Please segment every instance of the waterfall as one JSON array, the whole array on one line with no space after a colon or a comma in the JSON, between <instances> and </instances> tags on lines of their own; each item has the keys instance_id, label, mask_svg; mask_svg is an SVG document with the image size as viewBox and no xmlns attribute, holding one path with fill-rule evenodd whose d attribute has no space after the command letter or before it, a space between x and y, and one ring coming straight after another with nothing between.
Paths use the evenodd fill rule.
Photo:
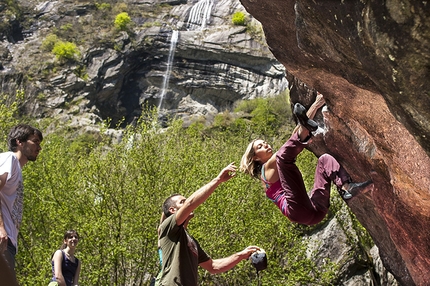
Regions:
<instances>
[{"instance_id":1,"label":"waterfall","mask_svg":"<svg viewBox=\"0 0 430 286\"><path fill-rule=\"evenodd\" d=\"M196 25L203 29L205 28L207 23L209 23L211 11L214 4L214 0L201 0L198 2L191 8L187 24L188 29L189 28L194 25Z\"/></svg>"},{"instance_id":2,"label":"waterfall","mask_svg":"<svg viewBox=\"0 0 430 286\"><path fill-rule=\"evenodd\" d=\"M160 110L162 105L163 100L166 93L167 87L168 89L170 75L171 73L173 60L179 33L177 30L173 30L170 42L170 46L167 64L166 71L163 78L163 84L161 89L159 107L158 105L158 110Z\"/></svg>"}]
</instances>

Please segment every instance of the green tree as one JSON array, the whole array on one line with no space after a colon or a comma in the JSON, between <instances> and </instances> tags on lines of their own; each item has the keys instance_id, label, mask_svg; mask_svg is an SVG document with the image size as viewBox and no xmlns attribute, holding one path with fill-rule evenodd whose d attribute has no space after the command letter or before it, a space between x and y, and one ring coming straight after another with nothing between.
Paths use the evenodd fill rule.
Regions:
<instances>
[{"instance_id":1,"label":"green tree","mask_svg":"<svg viewBox=\"0 0 430 286\"><path fill-rule=\"evenodd\" d=\"M54 45L52 52L55 55L57 59L62 60L74 60L81 55L75 43L69 42L57 41Z\"/></svg>"},{"instance_id":2,"label":"green tree","mask_svg":"<svg viewBox=\"0 0 430 286\"><path fill-rule=\"evenodd\" d=\"M232 123L233 126L238 124L243 127L250 126L256 136L261 136L270 137L282 135L281 133L289 133L292 131L291 124L293 124L291 111L289 102L285 101L285 95L281 94L273 98L259 98L252 100L245 100L238 102L234 112L240 113L244 113L246 116L239 119ZM285 130L281 130L283 126Z\"/></svg>"},{"instance_id":3,"label":"green tree","mask_svg":"<svg viewBox=\"0 0 430 286\"><path fill-rule=\"evenodd\" d=\"M131 19L127 12L120 12L115 18L114 24L117 29L122 31L127 29L129 24L131 21Z\"/></svg>"}]
</instances>

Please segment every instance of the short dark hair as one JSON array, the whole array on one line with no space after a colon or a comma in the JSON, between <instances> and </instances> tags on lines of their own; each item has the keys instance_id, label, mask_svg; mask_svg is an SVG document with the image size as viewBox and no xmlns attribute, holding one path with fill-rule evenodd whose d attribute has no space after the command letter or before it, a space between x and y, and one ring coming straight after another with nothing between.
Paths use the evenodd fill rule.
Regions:
<instances>
[{"instance_id":1,"label":"short dark hair","mask_svg":"<svg viewBox=\"0 0 430 286\"><path fill-rule=\"evenodd\" d=\"M171 214L169 210L173 205L174 204L173 197L179 196L181 195L177 193L168 197L164 202L162 208L162 210L166 218L170 216Z\"/></svg>"},{"instance_id":2,"label":"short dark hair","mask_svg":"<svg viewBox=\"0 0 430 286\"><path fill-rule=\"evenodd\" d=\"M43 139L43 136L40 130L37 129L29 125L25 124L19 124L17 125L11 129L8 135L8 139L7 139L9 151L16 152L17 150L18 144L17 140L21 142L27 141L30 136L35 135L39 137L40 141L44 140Z\"/></svg>"}]
</instances>

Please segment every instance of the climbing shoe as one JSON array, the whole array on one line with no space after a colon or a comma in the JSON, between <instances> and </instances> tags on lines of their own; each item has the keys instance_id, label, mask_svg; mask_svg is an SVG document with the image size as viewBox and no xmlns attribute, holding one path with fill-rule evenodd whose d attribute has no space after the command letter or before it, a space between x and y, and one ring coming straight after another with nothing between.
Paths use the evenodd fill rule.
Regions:
<instances>
[{"instance_id":1,"label":"climbing shoe","mask_svg":"<svg viewBox=\"0 0 430 286\"><path fill-rule=\"evenodd\" d=\"M358 195L359 194L366 189L369 185L373 184L373 182L372 180L368 180L368 181L357 183L349 183L349 186L347 190L342 190L344 189L339 190L339 192L343 198L344 199L346 200Z\"/></svg>"},{"instance_id":2,"label":"climbing shoe","mask_svg":"<svg viewBox=\"0 0 430 286\"><path fill-rule=\"evenodd\" d=\"M318 127L317 123L313 120L309 119L307 115L306 114L306 108L302 105L300 103L296 103L294 106L294 108L293 112L296 117L301 125L311 132L317 131Z\"/></svg>"},{"instance_id":3,"label":"climbing shoe","mask_svg":"<svg viewBox=\"0 0 430 286\"><path fill-rule=\"evenodd\" d=\"M344 190L339 188L338 191L342 198L345 200L351 199L353 197L351 193L347 190Z\"/></svg>"}]
</instances>

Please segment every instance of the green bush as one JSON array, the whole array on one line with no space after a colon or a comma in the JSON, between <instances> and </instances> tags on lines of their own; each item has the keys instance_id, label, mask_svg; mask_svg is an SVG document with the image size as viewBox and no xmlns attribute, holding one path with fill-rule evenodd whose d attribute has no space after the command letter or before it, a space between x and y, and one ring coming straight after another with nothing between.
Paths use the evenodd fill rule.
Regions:
<instances>
[{"instance_id":1,"label":"green bush","mask_svg":"<svg viewBox=\"0 0 430 286\"><path fill-rule=\"evenodd\" d=\"M129 13L123 12L117 15L115 19L114 24L117 29L122 31L127 29L128 26L131 21L131 19L128 14Z\"/></svg>"},{"instance_id":2,"label":"green bush","mask_svg":"<svg viewBox=\"0 0 430 286\"><path fill-rule=\"evenodd\" d=\"M97 9L100 10L110 10L111 8L111 4L107 3L97 3L95 4Z\"/></svg>"},{"instance_id":3,"label":"green bush","mask_svg":"<svg viewBox=\"0 0 430 286\"><path fill-rule=\"evenodd\" d=\"M57 41L54 46L52 50L52 53L60 60L72 60L76 59L76 57L80 56L80 53L77 47L74 43L69 42Z\"/></svg>"},{"instance_id":4,"label":"green bush","mask_svg":"<svg viewBox=\"0 0 430 286\"><path fill-rule=\"evenodd\" d=\"M8 151L7 142L7 136L11 128L15 125L19 123L18 114L19 108L19 104L23 101L24 97L24 90L17 90L15 95L11 95L3 93L0 94L0 152Z\"/></svg>"},{"instance_id":5,"label":"green bush","mask_svg":"<svg viewBox=\"0 0 430 286\"><path fill-rule=\"evenodd\" d=\"M73 24L69 23L65 24L60 27L60 30L65 32L73 30L74 26L73 28Z\"/></svg>"},{"instance_id":6,"label":"green bush","mask_svg":"<svg viewBox=\"0 0 430 286\"><path fill-rule=\"evenodd\" d=\"M48 35L47 35L45 39L44 39L42 43L41 48L46 51L52 51L55 45L55 44L59 42L58 36L55 34L50 34Z\"/></svg>"},{"instance_id":7,"label":"green bush","mask_svg":"<svg viewBox=\"0 0 430 286\"><path fill-rule=\"evenodd\" d=\"M246 17L244 12L238 11L240 12L235 12L232 16L232 22L234 25L245 26L246 24Z\"/></svg>"},{"instance_id":8,"label":"green bush","mask_svg":"<svg viewBox=\"0 0 430 286\"><path fill-rule=\"evenodd\" d=\"M280 135L279 133L281 126L287 127L291 125L292 121L292 115L289 102L285 98L285 94L281 94L271 98L259 98L252 100L244 100L239 102L234 110L236 112L241 112L247 114L249 118L245 120L241 119L235 121L236 124L240 123L241 126L243 121L249 121L249 123L256 136L264 135L270 137ZM283 133L292 131L291 127L286 129Z\"/></svg>"}]
</instances>

